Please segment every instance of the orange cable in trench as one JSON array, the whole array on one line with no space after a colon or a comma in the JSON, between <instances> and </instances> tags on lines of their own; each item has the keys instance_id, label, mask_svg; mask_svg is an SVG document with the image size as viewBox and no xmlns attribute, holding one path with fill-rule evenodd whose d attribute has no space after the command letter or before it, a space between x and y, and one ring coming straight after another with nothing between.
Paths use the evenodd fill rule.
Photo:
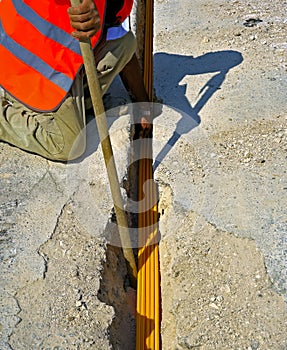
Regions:
<instances>
[{"instance_id":1,"label":"orange cable in trench","mask_svg":"<svg viewBox=\"0 0 287 350\"><path fill-rule=\"evenodd\" d=\"M161 346L160 337L160 280L159 257L159 245L157 194L157 190L153 178L153 171L152 138L148 138L141 139L139 170L139 188L138 197L139 203L138 226L138 241L139 245L138 256L137 300L136 339L136 350L160 350ZM146 0L145 28L144 47L143 75L145 87L151 102L153 99L153 6L154 8L153 0Z\"/></svg>"}]
</instances>

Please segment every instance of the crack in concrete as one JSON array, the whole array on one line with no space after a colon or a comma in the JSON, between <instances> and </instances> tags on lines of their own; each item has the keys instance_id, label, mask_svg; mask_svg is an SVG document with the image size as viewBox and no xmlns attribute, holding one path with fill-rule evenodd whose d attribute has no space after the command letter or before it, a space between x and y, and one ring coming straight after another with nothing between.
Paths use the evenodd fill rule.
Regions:
<instances>
[{"instance_id":1,"label":"crack in concrete","mask_svg":"<svg viewBox=\"0 0 287 350\"><path fill-rule=\"evenodd\" d=\"M64 209L67 204L66 202L61 208L59 213L57 217L55 225L51 234L47 241L46 241L42 244L41 245L37 251L38 255L42 257L44 263L43 280L46 278L46 275L48 271L48 267L49 257L42 252L41 251L42 247L50 240L52 239L57 229L59 222L60 219ZM28 286L25 286L20 289L13 295L9 295L15 302L17 306L17 313L13 315L16 316L18 320L17 321L14 325L14 328L13 328L8 336L8 340L6 344L5 345L9 346L9 349L14 350L12 346L9 342L14 333L14 331L17 327L22 321L22 318L19 316L22 311L22 309L19 301L17 295L18 295ZM48 172L45 172L45 173L41 179L38 183L40 183L45 177ZM39 279L36 279L38 280L32 282L32 284L36 283Z\"/></svg>"},{"instance_id":2,"label":"crack in concrete","mask_svg":"<svg viewBox=\"0 0 287 350\"><path fill-rule=\"evenodd\" d=\"M57 191L58 192L62 194L64 194L64 190L59 187L59 183L58 182L54 177L54 176L51 171L51 166L49 163L48 167L47 172L49 175L51 179L54 184Z\"/></svg>"},{"instance_id":3,"label":"crack in concrete","mask_svg":"<svg viewBox=\"0 0 287 350\"><path fill-rule=\"evenodd\" d=\"M12 328L7 337L7 342L4 342L5 346L8 346L10 350L15 350L10 343L10 340L14 333L14 331L20 323L22 320L20 316L18 315L21 313L22 309L18 300L17 296L18 292L17 292L13 295L12 295L9 293L8 293L10 297L14 300L17 306L17 313L13 315L17 318L17 320L14 325L13 330Z\"/></svg>"},{"instance_id":4,"label":"crack in concrete","mask_svg":"<svg viewBox=\"0 0 287 350\"><path fill-rule=\"evenodd\" d=\"M42 251L41 251L48 241L52 240L58 227L60 219L66 206L68 202L66 202L61 208L57 217L56 222L54 226L53 230L50 236L45 242L41 244L37 251L38 255L42 257L44 264L43 279L45 279L47 274L48 270L49 257Z\"/></svg>"},{"instance_id":5,"label":"crack in concrete","mask_svg":"<svg viewBox=\"0 0 287 350\"><path fill-rule=\"evenodd\" d=\"M44 180L46 176L49 171L49 169L47 168L44 173L41 177L37 182L33 184L29 192L29 193L33 193L34 189L37 188L40 183Z\"/></svg>"}]
</instances>

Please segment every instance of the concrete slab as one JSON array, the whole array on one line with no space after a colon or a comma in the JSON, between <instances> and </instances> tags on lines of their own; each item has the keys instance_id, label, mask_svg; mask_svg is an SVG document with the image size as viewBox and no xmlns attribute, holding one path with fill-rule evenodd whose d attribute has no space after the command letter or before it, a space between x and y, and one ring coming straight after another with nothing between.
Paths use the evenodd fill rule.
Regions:
<instances>
[{"instance_id":1,"label":"concrete slab","mask_svg":"<svg viewBox=\"0 0 287 350\"><path fill-rule=\"evenodd\" d=\"M157 0L155 6L155 88L164 105L162 114L155 119L154 138L155 171L160 197L161 262L163 315L162 332L164 349L267 349L286 349L286 245L286 89L286 13L283 2L262 0L256 2L216 0L177 1ZM112 206L102 157L94 126L90 124L88 130L89 143L83 159L67 164L54 163L0 143L1 175L0 308L0 350L69 349L134 349L134 320L128 307L126 284L126 269L120 250L107 244L116 227L110 220ZM129 114L119 117L111 116L109 120L121 180L125 176L128 160ZM250 27L243 25L250 18L263 20ZM116 84L112 96L122 96L122 87Z\"/></svg>"}]
</instances>

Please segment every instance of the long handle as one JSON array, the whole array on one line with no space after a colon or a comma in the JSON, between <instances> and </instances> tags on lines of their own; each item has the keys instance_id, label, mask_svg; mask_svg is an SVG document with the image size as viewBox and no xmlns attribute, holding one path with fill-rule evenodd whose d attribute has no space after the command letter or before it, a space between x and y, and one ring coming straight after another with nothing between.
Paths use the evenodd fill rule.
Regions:
<instances>
[{"instance_id":1,"label":"long handle","mask_svg":"<svg viewBox=\"0 0 287 350\"><path fill-rule=\"evenodd\" d=\"M97 126L106 167L114 206L117 219L119 233L121 241L124 256L127 262L129 274L131 280L131 284L134 288L136 286L137 270L129 233L127 217L124 210L123 201L120 189L119 181L112 150L107 123L102 97L102 93L98 78L97 73L94 55L91 45L90 39L86 39L80 42L80 46L83 59L93 106ZM82 2L79 0L71 0L71 6L77 6Z\"/></svg>"}]
</instances>

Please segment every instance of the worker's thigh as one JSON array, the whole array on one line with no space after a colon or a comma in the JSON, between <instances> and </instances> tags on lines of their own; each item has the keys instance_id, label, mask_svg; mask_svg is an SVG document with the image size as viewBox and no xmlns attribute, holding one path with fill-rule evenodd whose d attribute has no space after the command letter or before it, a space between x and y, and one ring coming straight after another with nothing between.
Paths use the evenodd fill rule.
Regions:
<instances>
[{"instance_id":1,"label":"worker's thigh","mask_svg":"<svg viewBox=\"0 0 287 350\"><path fill-rule=\"evenodd\" d=\"M11 144L27 151L38 154L46 158L53 160L65 161L70 159L74 159L81 155L85 149L85 134L81 131L84 127L84 122L83 117L79 111L75 99L69 95L57 111L50 113L38 113L29 109L10 96L8 94L3 101L4 106L0 106L0 140Z\"/></svg>"},{"instance_id":2,"label":"worker's thigh","mask_svg":"<svg viewBox=\"0 0 287 350\"><path fill-rule=\"evenodd\" d=\"M100 45L99 49L96 49L95 56L96 56L98 76L100 85L102 89L102 94L105 93L116 76L116 75L120 73L125 66L131 59L136 49L136 40L132 32L129 32L122 37L118 39L106 41L104 45Z\"/></svg>"},{"instance_id":3,"label":"worker's thigh","mask_svg":"<svg viewBox=\"0 0 287 350\"><path fill-rule=\"evenodd\" d=\"M85 124L85 112L81 102L83 94L81 77L77 76L75 83L73 84L72 93L73 98L69 95L57 111L49 113L38 113L29 109L10 96L6 96L5 106L0 108L0 140L4 141L30 152L35 153L52 160L64 161L77 158L85 151L85 131L82 131ZM121 38L106 42L96 50L97 66L99 81L103 94L105 93L115 77L129 61L135 51L136 43L133 34L130 32Z\"/></svg>"}]
</instances>

